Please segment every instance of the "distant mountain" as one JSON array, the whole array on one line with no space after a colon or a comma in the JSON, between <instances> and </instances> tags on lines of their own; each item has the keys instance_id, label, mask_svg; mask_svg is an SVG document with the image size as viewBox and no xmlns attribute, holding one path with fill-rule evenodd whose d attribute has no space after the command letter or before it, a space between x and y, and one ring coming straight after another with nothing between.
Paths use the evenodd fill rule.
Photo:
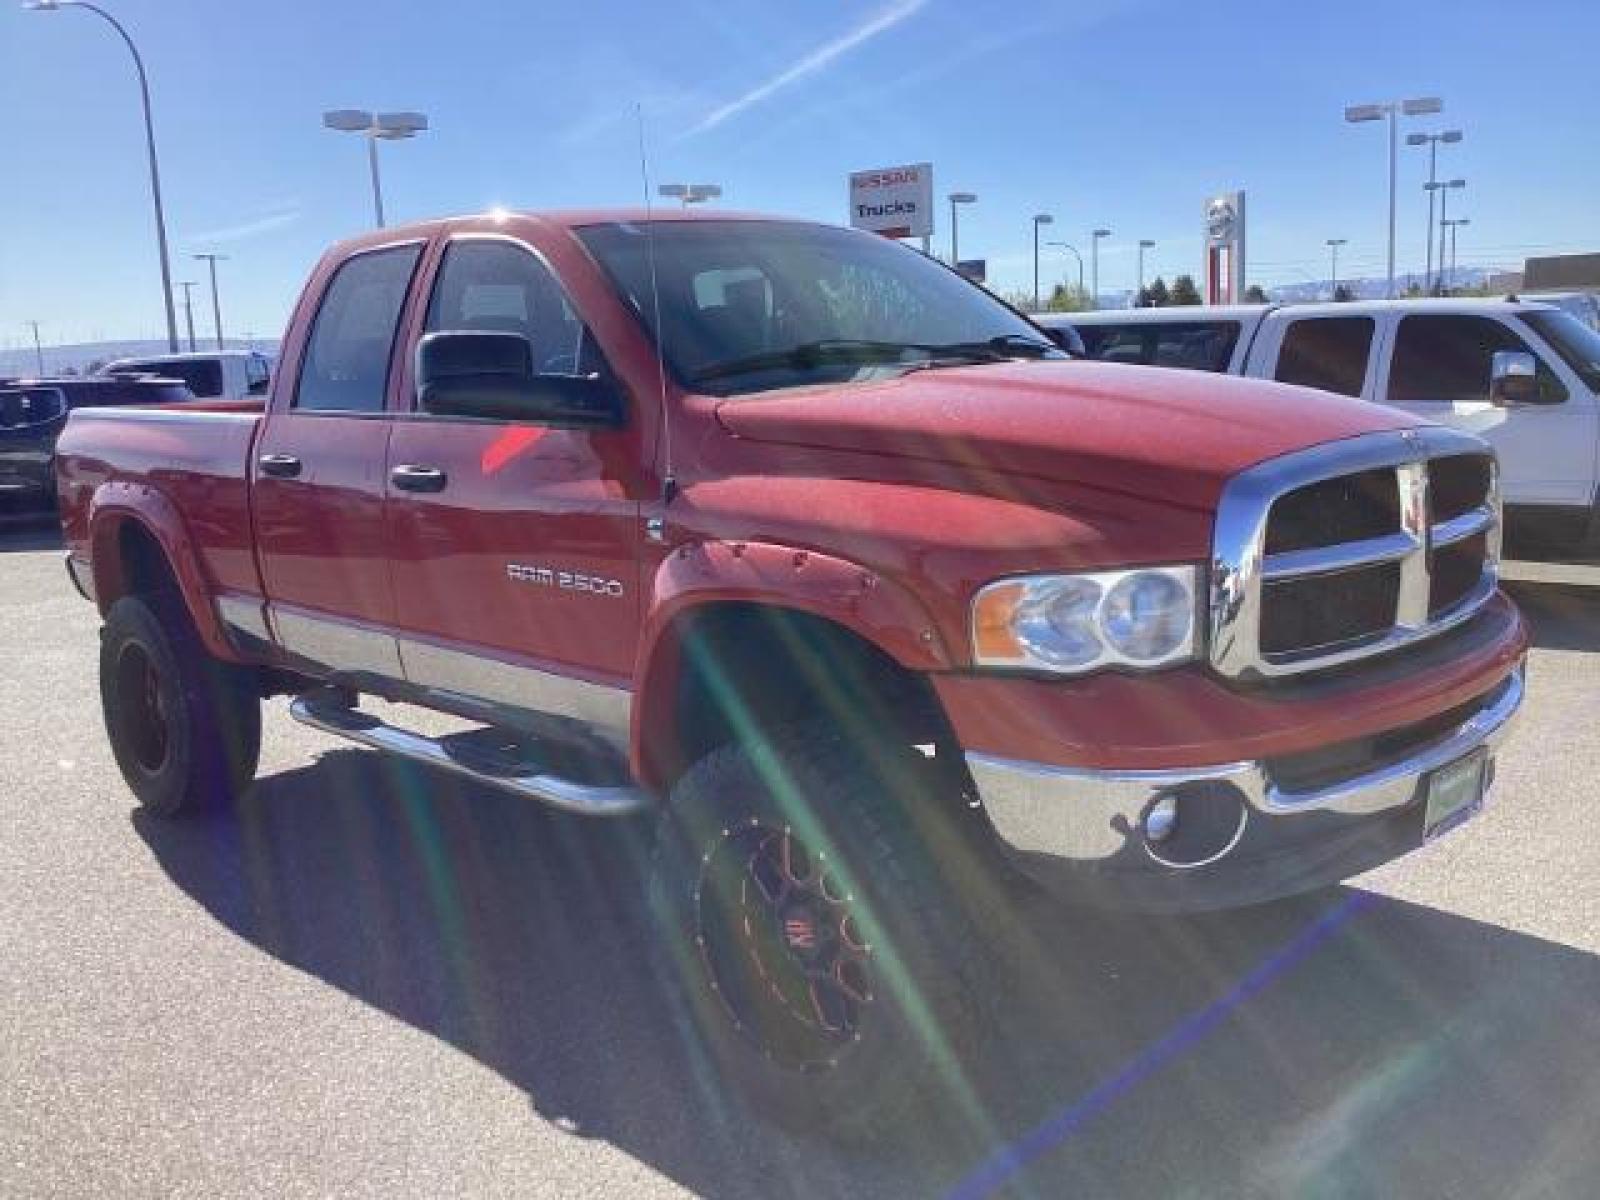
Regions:
<instances>
[{"instance_id":1,"label":"distant mountain","mask_svg":"<svg viewBox=\"0 0 1600 1200\"><path fill-rule=\"evenodd\" d=\"M164 340L128 340L124 341L106 341L43 347L43 356L47 375L59 374L69 369L80 374L95 364L128 357L140 357L168 353L167 344ZM0 351L0 377L31 376L37 373L35 351L31 348ZM256 350L275 359L279 350L279 340L275 338L258 338L254 339L226 338L223 343L228 351ZM214 341L197 342L197 351L214 349Z\"/></svg>"},{"instance_id":2,"label":"distant mountain","mask_svg":"<svg viewBox=\"0 0 1600 1200\"><path fill-rule=\"evenodd\" d=\"M1271 299L1278 302L1296 303L1330 299L1332 291L1332 283L1329 279L1273 286L1266 289ZM1492 277L1504 277L1505 271L1498 268L1460 268L1449 276L1449 287L1477 288L1486 285ZM1347 288L1359 299L1383 299L1387 291L1387 277L1358 277L1338 280L1339 284ZM1411 284L1421 288L1425 281L1420 272L1397 273L1397 289L1402 295Z\"/></svg>"}]
</instances>

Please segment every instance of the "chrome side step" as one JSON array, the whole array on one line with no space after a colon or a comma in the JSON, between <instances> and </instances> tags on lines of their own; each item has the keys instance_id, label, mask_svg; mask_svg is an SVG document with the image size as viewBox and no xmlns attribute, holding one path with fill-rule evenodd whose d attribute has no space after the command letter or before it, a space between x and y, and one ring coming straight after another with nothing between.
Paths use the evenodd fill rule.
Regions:
<instances>
[{"instance_id":1,"label":"chrome side step","mask_svg":"<svg viewBox=\"0 0 1600 1200\"><path fill-rule=\"evenodd\" d=\"M290 716L303 724L363 745L464 776L473 780L577 814L602 817L629 816L654 806L650 793L630 782L585 783L555 774L530 758L511 756L501 749L482 747L483 734L495 735L496 731L488 729L436 738L395 726L347 704L337 692L303 694L290 702Z\"/></svg>"}]
</instances>

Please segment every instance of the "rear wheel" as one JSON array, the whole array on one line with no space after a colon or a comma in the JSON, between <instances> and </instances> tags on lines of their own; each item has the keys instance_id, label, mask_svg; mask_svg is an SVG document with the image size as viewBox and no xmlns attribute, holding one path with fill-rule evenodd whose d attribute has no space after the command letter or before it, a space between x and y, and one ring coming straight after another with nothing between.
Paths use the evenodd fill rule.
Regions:
<instances>
[{"instance_id":1,"label":"rear wheel","mask_svg":"<svg viewBox=\"0 0 1600 1200\"><path fill-rule=\"evenodd\" d=\"M925 764L913 750L868 757L826 725L800 725L780 732L760 748L723 747L693 766L674 789L657 844L652 893L672 977L699 1043L709 1049L728 1081L778 1119L861 1136L929 1100L958 1102L964 1064L981 1029L981 1003L988 990L978 928L959 899L953 863L972 861L952 825L941 818Z\"/></svg>"},{"instance_id":2,"label":"rear wheel","mask_svg":"<svg viewBox=\"0 0 1600 1200\"><path fill-rule=\"evenodd\" d=\"M177 597L163 593L122 597L112 606L101 634L100 681L104 720L119 769L143 808L161 817L230 805L248 788L256 770L260 745L260 702L249 671L213 660L206 652Z\"/></svg>"}]
</instances>

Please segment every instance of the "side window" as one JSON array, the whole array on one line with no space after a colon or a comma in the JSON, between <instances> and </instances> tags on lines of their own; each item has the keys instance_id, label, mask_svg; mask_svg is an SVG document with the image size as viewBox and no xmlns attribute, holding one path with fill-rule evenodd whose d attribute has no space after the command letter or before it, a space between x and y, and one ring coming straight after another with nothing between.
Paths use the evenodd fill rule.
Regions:
<instances>
[{"instance_id":1,"label":"side window","mask_svg":"<svg viewBox=\"0 0 1600 1200\"><path fill-rule=\"evenodd\" d=\"M1362 393L1375 326L1374 319L1367 317L1328 317L1293 320L1284 334L1274 378L1281 382L1316 388L1358 398Z\"/></svg>"},{"instance_id":2,"label":"side window","mask_svg":"<svg viewBox=\"0 0 1600 1200\"><path fill-rule=\"evenodd\" d=\"M473 330L512 332L528 339L535 371L542 374L590 374L599 369L598 352L555 276L540 260L523 247L504 241L467 239L452 243L448 248L431 296L425 327L428 332Z\"/></svg>"},{"instance_id":3,"label":"side window","mask_svg":"<svg viewBox=\"0 0 1600 1200\"><path fill-rule=\"evenodd\" d=\"M1239 323L1230 321L1214 322L1185 321L1168 323L1140 323L1117 327L1086 325L1079 328L1089 357L1105 361L1220 372L1227 370L1240 330Z\"/></svg>"},{"instance_id":4,"label":"side window","mask_svg":"<svg viewBox=\"0 0 1600 1200\"><path fill-rule=\"evenodd\" d=\"M1526 342L1511 328L1489 317L1458 315L1405 316L1399 323L1389 380L1388 400L1396 403L1429 401L1453 403L1487 400L1492 358L1497 351L1533 352ZM1538 374L1541 398L1553 404L1566 399L1565 387L1541 359Z\"/></svg>"},{"instance_id":5,"label":"side window","mask_svg":"<svg viewBox=\"0 0 1600 1200\"><path fill-rule=\"evenodd\" d=\"M266 359L253 354L246 358L245 363L247 394L252 396L263 395L267 392L270 377Z\"/></svg>"},{"instance_id":6,"label":"side window","mask_svg":"<svg viewBox=\"0 0 1600 1200\"><path fill-rule=\"evenodd\" d=\"M302 411L381 412L385 407L390 359L407 290L422 247L417 244L364 253L350 259L339 268L320 303L298 380L292 407Z\"/></svg>"}]
</instances>

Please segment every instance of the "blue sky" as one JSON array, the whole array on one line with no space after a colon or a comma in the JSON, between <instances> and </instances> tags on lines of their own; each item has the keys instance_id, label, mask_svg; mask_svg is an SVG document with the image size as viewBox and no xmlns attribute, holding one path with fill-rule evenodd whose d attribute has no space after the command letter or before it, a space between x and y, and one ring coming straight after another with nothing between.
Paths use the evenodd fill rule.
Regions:
<instances>
[{"instance_id":1,"label":"blue sky","mask_svg":"<svg viewBox=\"0 0 1600 1200\"><path fill-rule=\"evenodd\" d=\"M382 147L390 221L488 208L631 204L641 197L633 105L645 107L655 178L720 181L732 206L843 221L849 170L932 160L937 189L978 192L962 219L962 256L986 256L1001 286L1024 286L1031 273L1029 214L1052 211L1055 236L1081 243L1095 224L1115 230L1101 256L1103 290L1132 285L1136 239L1155 238L1146 274L1198 271L1203 197L1231 186L1249 190L1251 278L1270 285L1326 277L1325 238L1348 237L1340 270L1382 273L1386 163L1381 126L1345 126L1344 103L1435 93L1447 112L1414 128L1463 127L1467 141L1441 151L1448 174L1465 176L1461 263L1517 264L1529 252L1600 249L1600 161L1592 54L1600 41L1600 5L1590 0L1537 0L1514 8L1487 0L1344 0L1337 5L1175 0L1091 0L1028 4L948 0L776 3L476 0L471 6L287 2L250 6L201 0L101 0L130 26L150 69L177 278L203 280L194 250L223 252L223 300L229 333L278 334L306 270L326 243L371 221L361 142L319 128L323 108L424 109L434 127L417 141ZM153 335L162 324L135 83L126 53L109 28L86 12L32 13L0 8L0 350L20 343L35 318L51 342ZM1400 266L1421 269L1425 215L1423 153L1402 149ZM1068 265L1057 251L1044 272L1059 279Z\"/></svg>"}]
</instances>

